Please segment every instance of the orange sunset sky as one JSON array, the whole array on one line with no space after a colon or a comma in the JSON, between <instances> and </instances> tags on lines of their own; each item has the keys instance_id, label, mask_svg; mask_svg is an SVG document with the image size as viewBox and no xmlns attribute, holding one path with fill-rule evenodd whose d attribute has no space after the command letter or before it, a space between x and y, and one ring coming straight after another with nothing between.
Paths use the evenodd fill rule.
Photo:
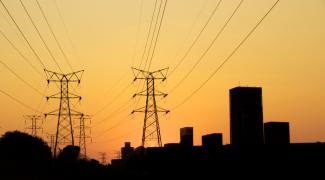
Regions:
<instances>
[{"instance_id":1,"label":"orange sunset sky","mask_svg":"<svg viewBox=\"0 0 325 180\"><path fill-rule=\"evenodd\" d=\"M308 142L325 141L325 0L281 0L252 35L216 75L197 93L184 104L175 109L174 108L200 86L231 52L276 1L270 0L245 0L210 50L186 80L174 90L170 92L193 66L241 0L223 0L202 35L182 63L164 83L158 83L158 89L170 94L164 99L158 99L159 105L172 111L167 115L160 118L161 131L163 143L179 142L179 128L186 126L194 126L194 144L201 145L201 135L217 132L223 133L223 143L229 143L229 89L236 86L259 86L263 88L264 122L273 121L290 121L291 142ZM131 99L138 86L138 81L131 85L134 78L130 67L139 67L154 6L156 0L39 0L55 33L65 52L74 70L85 69L80 86L75 86L76 91L83 97L81 102L73 102L76 109L92 116L91 127L92 142L88 141L88 155L92 158L99 158L99 152L107 152L109 160L115 157L125 141L130 141L135 148L141 144L141 129L143 125L143 114L129 115L135 107L138 99ZM219 0L168 0L151 68L153 70L168 67L171 72L183 56L202 28ZM58 107L58 101L52 100L48 102L31 88L25 85L0 63L1 89L22 102L42 112L48 112ZM26 63L1 35L0 40L1 55L0 60L35 88L48 96L58 91L54 85L47 86L45 79ZM18 0L2 0L17 22L49 70L59 71L46 50ZM0 93L0 134L12 130L24 130L25 124L23 115L36 113ZM22 0L54 55L63 71L67 73L71 71L49 30L34 0ZM0 4L0 29L32 63L43 74L42 68L6 12ZM55 132L56 118L46 118L43 124L43 134L39 134L46 139L46 134ZM145 105L142 98L138 107Z\"/></svg>"}]
</instances>

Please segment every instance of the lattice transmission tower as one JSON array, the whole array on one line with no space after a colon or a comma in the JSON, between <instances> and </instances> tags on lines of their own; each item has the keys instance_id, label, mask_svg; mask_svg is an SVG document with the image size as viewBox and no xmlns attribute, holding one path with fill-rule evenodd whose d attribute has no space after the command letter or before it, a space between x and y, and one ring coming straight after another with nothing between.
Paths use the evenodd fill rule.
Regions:
<instances>
[{"instance_id":1,"label":"lattice transmission tower","mask_svg":"<svg viewBox=\"0 0 325 180\"><path fill-rule=\"evenodd\" d=\"M37 133L41 130L44 130L42 129L42 125L43 123L44 117L40 115L25 115L23 116L25 120L25 127L26 131L30 131L30 133L32 136L36 136L40 133Z\"/></svg>"},{"instance_id":2,"label":"lattice transmission tower","mask_svg":"<svg viewBox=\"0 0 325 180\"><path fill-rule=\"evenodd\" d=\"M53 134L47 134L46 138L47 137L48 146L49 145L53 156L54 154L54 149L55 135Z\"/></svg>"},{"instance_id":3,"label":"lattice transmission tower","mask_svg":"<svg viewBox=\"0 0 325 180\"><path fill-rule=\"evenodd\" d=\"M144 121L142 137L142 147L162 147L161 132L160 133L159 118L158 113L169 113L169 110L167 110L158 106L156 97L159 96L164 98L168 95L160 91L155 88L155 80L165 81L167 76L168 68L162 69L155 71L149 71L141 70L136 68L132 68L134 76L134 81L139 79L145 81L146 85L146 89L133 95L133 97L140 96L146 96L146 106L133 110L132 113L139 112L144 113Z\"/></svg>"},{"instance_id":4,"label":"lattice transmission tower","mask_svg":"<svg viewBox=\"0 0 325 180\"><path fill-rule=\"evenodd\" d=\"M106 165L106 157L107 153L105 152L99 152L101 163L104 165Z\"/></svg>"},{"instance_id":5,"label":"lattice transmission tower","mask_svg":"<svg viewBox=\"0 0 325 180\"><path fill-rule=\"evenodd\" d=\"M79 140L80 154L83 158L87 158L87 139L90 139L92 142L91 135L91 131L90 126L89 126L91 123L91 116L89 115L83 115L78 119L79 121L79 125L77 127L79 131L79 136L77 136L78 140ZM89 125L87 125L88 123Z\"/></svg>"},{"instance_id":6,"label":"lattice transmission tower","mask_svg":"<svg viewBox=\"0 0 325 180\"><path fill-rule=\"evenodd\" d=\"M59 83L60 92L47 97L46 96L47 100L52 99L59 99L59 108L55 110L45 114L45 117L50 115L58 117L57 123L57 127L55 136L54 151L54 155L56 158L57 153L61 150L67 145L74 145L74 132L72 118L74 116L79 118L83 116L83 113L76 111L71 108L71 100L76 99L81 100L81 96L75 94L70 92L70 88L72 87L72 83L80 84L81 78L83 74L83 70L70 73L66 74L54 72L52 71L44 70L45 72L48 84L52 82L55 83Z\"/></svg>"}]
</instances>

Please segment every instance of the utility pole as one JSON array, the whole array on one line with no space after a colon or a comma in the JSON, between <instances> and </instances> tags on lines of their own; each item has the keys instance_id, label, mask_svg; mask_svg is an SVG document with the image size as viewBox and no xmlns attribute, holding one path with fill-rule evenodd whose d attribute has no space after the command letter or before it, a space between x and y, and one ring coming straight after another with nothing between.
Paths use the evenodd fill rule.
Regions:
<instances>
[{"instance_id":1,"label":"utility pole","mask_svg":"<svg viewBox=\"0 0 325 180\"><path fill-rule=\"evenodd\" d=\"M91 116L87 115L84 115L80 117L79 122L79 127L78 125L79 132L79 136L77 137L79 140L80 154L85 158L87 158L87 149L86 145L87 143L86 139L90 138L91 140L91 136L89 135L87 135L87 130L89 130L89 134L91 134L91 130L89 126L86 125L86 121L89 120L89 124L91 124Z\"/></svg>"},{"instance_id":2,"label":"utility pole","mask_svg":"<svg viewBox=\"0 0 325 180\"><path fill-rule=\"evenodd\" d=\"M60 99L59 108L55 110L45 114L45 117L49 115L56 116L58 117L54 148L54 156L55 158L60 149L61 151L65 145L74 145L74 131L73 127L72 116L82 117L82 113L72 109L70 104L71 99L76 99L81 100L81 96L79 96L70 92L71 85L74 83L80 84L81 78L83 74L83 70L70 73L66 74L50 71L45 69L45 72L48 84L52 82L53 83L59 83L60 92L50 96L46 97L47 100L52 99Z\"/></svg>"},{"instance_id":3,"label":"utility pole","mask_svg":"<svg viewBox=\"0 0 325 180\"><path fill-rule=\"evenodd\" d=\"M25 115L23 116L25 120L25 127L26 131L30 131L30 132L32 136L36 136L38 135L38 131L41 130L42 130L43 118L43 116L39 115Z\"/></svg>"},{"instance_id":4,"label":"utility pole","mask_svg":"<svg viewBox=\"0 0 325 180\"><path fill-rule=\"evenodd\" d=\"M99 152L100 157L101 161L102 164L105 165L106 165L106 153L104 152Z\"/></svg>"},{"instance_id":5,"label":"utility pole","mask_svg":"<svg viewBox=\"0 0 325 180\"><path fill-rule=\"evenodd\" d=\"M155 80L165 81L167 77L168 68L162 69L155 71L149 71L141 70L136 68L132 68L134 76L134 81L139 80L145 80L146 85L146 89L133 95L133 97L140 96L146 96L146 106L133 110L132 113L139 112L144 113L144 121L142 139L142 147L162 147L162 143L160 130L159 123L159 118L158 113L169 113L169 110L162 108L157 105L156 96L160 96L164 99L168 94L158 91L155 87Z\"/></svg>"}]
</instances>

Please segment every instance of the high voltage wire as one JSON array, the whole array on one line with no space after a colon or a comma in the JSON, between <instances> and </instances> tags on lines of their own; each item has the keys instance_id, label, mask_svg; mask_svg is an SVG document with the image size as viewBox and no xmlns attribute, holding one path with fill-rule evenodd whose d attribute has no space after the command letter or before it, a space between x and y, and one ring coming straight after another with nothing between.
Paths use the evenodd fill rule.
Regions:
<instances>
[{"instance_id":1,"label":"high voltage wire","mask_svg":"<svg viewBox=\"0 0 325 180\"><path fill-rule=\"evenodd\" d=\"M130 132L124 133L114 138L109 139L102 141L96 141L96 143L102 143L111 142L122 138L128 135L134 134L135 133L139 131L140 130L142 130L142 127L134 129L130 134Z\"/></svg>"},{"instance_id":2,"label":"high voltage wire","mask_svg":"<svg viewBox=\"0 0 325 180\"><path fill-rule=\"evenodd\" d=\"M3 32L3 31L0 30L0 33L8 42L14 49L25 61L31 68L32 66L33 71L34 69L36 73L37 72L40 76L42 76L41 72L37 70L37 69L26 56L23 55L23 54L15 45Z\"/></svg>"},{"instance_id":3,"label":"high voltage wire","mask_svg":"<svg viewBox=\"0 0 325 180\"><path fill-rule=\"evenodd\" d=\"M152 60L154 56L155 51L158 40L159 35L161 27L164 17L166 7L168 0L165 0L165 3L163 8L162 17L161 17L158 30L155 41L152 54L149 62L148 69L149 71L152 61Z\"/></svg>"},{"instance_id":4,"label":"high voltage wire","mask_svg":"<svg viewBox=\"0 0 325 180\"><path fill-rule=\"evenodd\" d=\"M137 30L136 37L135 50L136 48L136 47L138 43L138 37L141 21L142 17L143 5L143 0L141 0L139 14L139 21ZM115 98L114 96L113 101L115 101L114 99L118 99L116 98L120 97L120 95L124 93L128 87L131 87L129 86L133 84L131 83L132 84L128 84L127 88L126 86ZM104 110L105 108L105 106L107 107L114 102L111 102L109 103L108 104L103 107ZM120 82L123 77L124 77L126 76L122 76L122 78L116 83ZM132 65L133 63L134 65L134 57L133 58L132 62L133 61ZM95 113L96 114L99 112Z\"/></svg>"},{"instance_id":5,"label":"high voltage wire","mask_svg":"<svg viewBox=\"0 0 325 180\"><path fill-rule=\"evenodd\" d=\"M189 47L182 58L180 59L176 65L171 71L168 76L169 76L174 73L174 72L182 63L191 51L194 46L195 45L210 22L213 16L215 15L216 11L220 5L222 1L223 0L219 0L215 7L209 16L207 20L202 28L199 33Z\"/></svg>"},{"instance_id":6,"label":"high voltage wire","mask_svg":"<svg viewBox=\"0 0 325 180\"><path fill-rule=\"evenodd\" d=\"M96 136L98 137L110 131L115 128L116 128L126 122L126 120L129 116L129 115L127 116L121 120L119 121L114 125L107 129L103 131L98 135ZM137 107L140 99L139 97L138 100L136 104L136 108ZM162 117L166 115L168 113L166 113L161 116L159 117ZM127 134L123 135L124 136L131 133L128 132ZM119 137L114 139L114 140L119 139L117 138L121 138ZM131 132L133 133L137 131L138 130ZM130 116L132 114L131 112ZM143 85L145 85L144 83ZM109 141L111 141L110 139Z\"/></svg>"},{"instance_id":7,"label":"high voltage wire","mask_svg":"<svg viewBox=\"0 0 325 180\"><path fill-rule=\"evenodd\" d=\"M129 116L126 116L114 125L107 129L101 132L99 135L95 136L95 138L101 136L118 127L129 120L131 120L127 118L131 115L127 115ZM143 128L141 127L142 128L137 128L127 132L122 135L118 137L113 138L113 139L103 141L101 142L106 142L119 139L124 136L132 134L136 132L141 129ZM162 114L160 117L160 118L165 116L168 114Z\"/></svg>"},{"instance_id":8,"label":"high voltage wire","mask_svg":"<svg viewBox=\"0 0 325 180\"><path fill-rule=\"evenodd\" d=\"M111 101L105 105L100 109L96 112L95 111L94 116L100 113L108 107L113 103L122 95L126 92L126 90L134 83L129 83L131 84L127 84L129 85L127 86L116 96L111 100L113 101Z\"/></svg>"},{"instance_id":9,"label":"high voltage wire","mask_svg":"<svg viewBox=\"0 0 325 180\"><path fill-rule=\"evenodd\" d=\"M164 1L165 2L163 8L163 10L162 7L163 1L164 0L161 0L159 6L159 8L155 22L154 29L152 33L152 35L147 56L144 67L146 69L149 57L150 56L150 60L149 62L148 69L149 71L154 54L158 39L162 23L165 12L166 7L167 3L167 0ZM143 53L139 69L140 68L143 60L143 56L144 56L147 45L148 38L150 37L152 24L155 15L156 9L156 5L157 1L156 0L155 6L150 25L149 31L146 42L145 49ZM150 54L152 46L152 43L154 43L153 52L152 50L151 57ZM138 98L136 105L137 107L140 100L140 98ZM161 9L162 9L162 13L161 15L160 22L159 20ZM141 85L140 86L140 82L136 90L138 91ZM158 23L158 29L157 34L156 31L157 25ZM145 84L143 82L143 85L142 90ZM155 33L156 34L156 38L155 35Z\"/></svg>"},{"instance_id":10,"label":"high voltage wire","mask_svg":"<svg viewBox=\"0 0 325 180\"><path fill-rule=\"evenodd\" d=\"M157 1L159 0L155 0L154 8L151 18L149 29L146 39L145 45L140 61L139 69L141 69L141 68L145 54L146 54L147 50L148 43L151 33L152 26L156 12L157 6ZM141 85L140 84L139 82L137 89L137 91L138 91ZM146 60L144 68L146 67L147 62ZM160 0L160 6L162 2L161 0ZM159 16L159 15L160 14L156 15ZM144 81L143 84L144 86ZM139 103L139 100L138 101Z\"/></svg>"},{"instance_id":11,"label":"high voltage wire","mask_svg":"<svg viewBox=\"0 0 325 180\"><path fill-rule=\"evenodd\" d=\"M23 2L22 0L19 0L21 5L23 8L28 17L36 31L44 45L50 55L52 59L53 60L60 71L63 72L57 61L52 52L45 41L45 40L41 34L33 19L30 14Z\"/></svg>"},{"instance_id":12,"label":"high voltage wire","mask_svg":"<svg viewBox=\"0 0 325 180\"><path fill-rule=\"evenodd\" d=\"M151 33L152 25L153 21L157 6L157 0L155 0L154 10L152 15L150 24L149 29L149 31L147 35L144 49L141 57L140 62L139 68L141 68L144 56L146 52L147 47L149 38Z\"/></svg>"},{"instance_id":13,"label":"high voltage wire","mask_svg":"<svg viewBox=\"0 0 325 180\"><path fill-rule=\"evenodd\" d=\"M1 60L0 59L0 64L1 64L9 71L18 79L26 85L32 89L36 92L43 97L45 96L39 91L39 90L34 87L29 83L26 81L13 70L6 64Z\"/></svg>"},{"instance_id":14,"label":"high voltage wire","mask_svg":"<svg viewBox=\"0 0 325 180\"><path fill-rule=\"evenodd\" d=\"M275 7L279 2L281 0L277 0L272 6L266 13L258 22L249 32L244 38L235 48L225 59L209 77L196 89L187 97L177 105L173 108L173 110L177 109L185 103L201 89L207 84L209 80L211 80L214 75L222 69L222 68L231 58L240 48L254 32L258 27L270 13Z\"/></svg>"},{"instance_id":15,"label":"high voltage wire","mask_svg":"<svg viewBox=\"0 0 325 180\"><path fill-rule=\"evenodd\" d=\"M25 40L29 47L32 51L35 56L41 65L44 70L46 68L44 64L39 56L36 52L34 48L32 47L31 43L30 43L20 27L17 23L15 19L14 19L12 15L6 6L3 2L3 0L0 0L0 2L4 8L6 12L14 23L16 27L19 31L23 38Z\"/></svg>"},{"instance_id":16,"label":"high voltage wire","mask_svg":"<svg viewBox=\"0 0 325 180\"><path fill-rule=\"evenodd\" d=\"M10 99L23 106L26 108L39 113L43 113L34 108L24 103L18 99L4 91L0 89L0 92L10 98Z\"/></svg>"},{"instance_id":17,"label":"high voltage wire","mask_svg":"<svg viewBox=\"0 0 325 180\"><path fill-rule=\"evenodd\" d=\"M43 109L41 109L41 103L46 101L43 101L43 99L41 99L36 109L37 109L42 112L43 112L43 111L45 107L43 105ZM42 94L46 94L47 88L47 86L45 86L43 92L42 90Z\"/></svg>"},{"instance_id":18,"label":"high voltage wire","mask_svg":"<svg viewBox=\"0 0 325 180\"><path fill-rule=\"evenodd\" d=\"M218 32L214 38L211 42L208 47L203 53L192 67L184 77L171 89L169 93L171 93L172 92L182 84L194 70L197 66L203 59L209 51L213 46L216 41L220 36L223 32L224 30L227 26L238 10L241 6L244 0L241 0L229 18L228 18L223 26Z\"/></svg>"},{"instance_id":19,"label":"high voltage wire","mask_svg":"<svg viewBox=\"0 0 325 180\"><path fill-rule=\"evenodd\" d=\"M74 71L70 62L69 61L68 56L67 58L66 54L63 49L60 43L57 38L56 34L54 33L53 29L50 24L42 7L38 0L36 0L36 2L40 10L43 17L44 18L49 29L56 42L56 43L58 46L63 56L71 70L72 71Z\"/></svg>"},{"instance_id":20,"label":"high voltage wire","mask_svg":"<svg viewBox=\"0 0 325 180\"><path fill-rule=\"evenodd\" d=\"M60 18L63 25L63 27L65 31L65 33L70 44L70 45L78 59L80 59L80 57L76 51L75 45L74 44L72 40L68 31L68 29L63 17L63 16L57 3L57 0L52 1L54 2L55 6ZM82 68L82 64L81 66L80 61L76 61L80 67L81 68Z\"/></svg>"},{"instance_id":21,"label":"high voltage wire","mask_svg":"<svg viewBox=\"0 0 325 180\"><path fill-rule=\"evenodd\" d=\"M97 133L99 134L93 137L95 138L101 136L106 133L110 131L115 128L116 128L126 122L127 122L127 121L131 114L129 114L123 118L116 123L110 127L104 130L99 133Z\"/></svg>"},{"instance_id":22,"label":"high voltage wire","mask_svg":"<svg viewBox=\"0 0 325 180\"><path fill-rule=\"evenodd\" d=\"M109 89L106 90L103 94L104 98L105 97L109 94L110 94L113 89L117 87L126 76L127 73L125 73L121 76L120 77L117 81L114 81L113 85L115 85L111 87L110 85ZM100 99L103 100L103 98ZM129 84L128 85L129 87Z\"/></svg>"},{"instance_id":23,"label":"high voltage wire","mask_svg":"<svg viewBox=\"0 0 325 180\"><path fill-rule=\"evenodd\" d=\"M144 69L146 69L146 68L150 54L152 46L152 44L154 39L155 33L156 35L156 30L159 17L162 5L162 0L160 0L160 2L157 15L156 17L154 28L152 32L152 36L150 42L148 51L145 62Z\"/></svg>"},{"instance_id":24,"label":"high voltage wire","mask_svg":"<svg viewBox=\"0 0 325 180\"><path fill-rule=\"evenodd\" d=\"M140 27L142 20L143 4L143 0L141 0L140 4L139 17L139 21L137 27L136 36L136 40L135 42L133 55L132 62L132 66L134 66L134 62L136 57L137 57L136 52L138 44L139 38Z\"/></svg>"},{"instance_id":25,"label":"high voltage wire","mask_svg":"<svg viewBox=\"0 0 325 180\"><path fill-rule=\"evenodd\" d=\"M194 29L198 22L200 16L202 16L202 14L206 8L207 4L208 4L208 0L205 0L204 4L202 6L198 12L197 13L195 17L195 19L192 23L190 27L188 28L189 30L186 35L182 42L181 41L181 45L177 48L179 50L177 50L173 59L174 59L175 62L176 60L179 56L179 55L184 48L186 43L189 39L191 34L193 34ZM170 76L170 73L167 75ZM175 70L173 69L172 69L173 71Z\"/></svg>"},{"instance_id":26,"label":"high voltage wire","mask_svg":"<svg viewBox=\"0 0 325 180\"><path fill-rule=\"evenodd\" d=\"M128 109L129 106L132 105L133 104L128 105L131 100L132 99L128 99L128 101L127 101L120 106L118 106L120 107L116 109L107 116L101 120L96 123L96 125L103 123L103 122L112 117L117 113L119 112L123 112ZM122 108L125 107L124 109ZM127 104L128 106L126 106Z\"/></svg>"}]
</instances>

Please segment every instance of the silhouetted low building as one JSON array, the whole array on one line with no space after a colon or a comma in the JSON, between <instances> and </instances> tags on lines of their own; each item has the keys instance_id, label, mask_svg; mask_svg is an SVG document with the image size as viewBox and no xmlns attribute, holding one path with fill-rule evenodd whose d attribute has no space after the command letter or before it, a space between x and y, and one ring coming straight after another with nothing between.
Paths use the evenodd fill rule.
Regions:
<instances>
[{"instance_id":1,"label":"silhouetted low building","mask_svg":"<svg viewBox=\"0 0 325 180\"><path fill-rule=\"evenodd\" d=\"M180 144L178 143L168 143L163 146L167 148L171 148L175 147L176 148L180 146Z\"/></svg>"},{"instance_id":2,"label":"silhouetted low building","mask_svg":"<svg viewBox=\"0 0 325 180\"><path fill-rule=\"evenodd\" d=\"M289 144L290 142L290 138L289 123L287 122L266 122L268 123L264 123L264 132L265 144L270 144L274 145L283 144Z\"/></svg>"},{"instance_id":3,"label":"silhouetted low building","mask_svg":"<svg viewBox=\"0 0 325 180\"><path fill-rule=\"evenodd\" d=\"M202 144L203 148L208 149L214 149L220 147L222 147L223 143L222 138L222 134L220 133L212 133L214 134L209 134L202 136Z\"/></svg>"},{"instance_id":4,"label":"silhouetted low building","mask_svg":"<svg viewBox=\"0 0 325 180\"><path fill-rule=\"evenodd\" d=\"M184 127L180 129L180 144L181 146L185 146L192 147L193 145L193 127Z\"/></svg>"},{"instance_id":5,"label":"silhouetted low building","mask_svg":"<svg viewBox=\"0 0 325 180\"><path fill-rule=\"evenodd\" d=\"M125 142L125 146L121 148L121 152L122 158L123 160L128 159L131 157L134 152L134 148L132 146L131 148L131 143L129 142Z\"/></svg>"}]
</instances>

